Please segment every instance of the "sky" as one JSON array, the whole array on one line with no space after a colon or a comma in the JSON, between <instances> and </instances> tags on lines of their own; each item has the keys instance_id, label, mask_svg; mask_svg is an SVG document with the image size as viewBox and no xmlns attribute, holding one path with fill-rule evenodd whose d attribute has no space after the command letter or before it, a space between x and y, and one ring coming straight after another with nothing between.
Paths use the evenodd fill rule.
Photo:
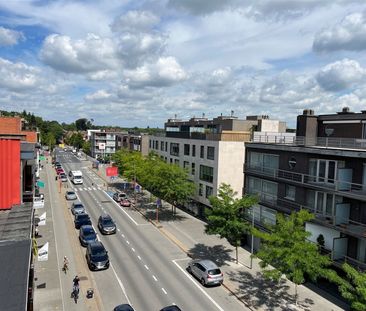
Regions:
<instances>
[{"instance_id":1,"label":"sky","mask_svg":"<svg viewBox=\"0 0 366 311\"><path fill-rule=\"evenodd\" d=\"M287 122L289 127L296 127L296 117L305 109L313 109L316 114L334 113L347 106L352 111L358 112L366 109L366 0L122 0L0 0L0 110L30 112L47 120L70 123L80 118L93 119L93 124L126 127L163 127L168 118L186 119L204 116L208 118L231 114L242 119L249 115L264 115Z\"/></svg>"}]
</instances>

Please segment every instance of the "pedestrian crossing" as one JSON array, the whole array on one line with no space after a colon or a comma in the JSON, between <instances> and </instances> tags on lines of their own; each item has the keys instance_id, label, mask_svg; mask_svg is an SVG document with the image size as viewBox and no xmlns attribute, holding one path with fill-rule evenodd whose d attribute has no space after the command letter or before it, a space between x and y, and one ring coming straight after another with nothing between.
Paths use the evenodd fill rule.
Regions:
<instances>
[{"instance_id":1,"label":"pedestrian crossing","mask_svg":"<svg viewBox=\"0 0 366 311\"><path fill-rule=\"evenodd\" d=\"M92 186L94 187L78 187L76 188L72 187L72 190L75 192L89 191L98 190L104 190L100 187L96 187Z\"/></svg>"}]
</instances>

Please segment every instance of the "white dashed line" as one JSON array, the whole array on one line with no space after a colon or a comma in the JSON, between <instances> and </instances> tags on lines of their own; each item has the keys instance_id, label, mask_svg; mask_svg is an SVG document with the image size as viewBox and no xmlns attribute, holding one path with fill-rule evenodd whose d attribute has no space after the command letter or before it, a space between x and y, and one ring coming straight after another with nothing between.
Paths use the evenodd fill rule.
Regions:
<instances>
[{"instance_id":1,"label":"white dashed line","mask_svg":"<svg viewBox=\"0 0 366 311\"><path fill-rule=\"evenodd\" d=\"M131 248L134 253L135 251L135 249L133 248Z\"/></svg>"},{"instance_id":2,"label":"white dashed line","mask_svg":"<svg viewBox=\"0 0 366 311\"><path fill-rule=\"evenodd\" d=\"M167 296L167 293L165 289L163 287L162 290Z\"/></svg>"},{"instance_id":3,"label":"white dashed line","mask_svg":"<svg viewBox=\"0 0 366 311\"><path fill-rule=\"evenodd\" d=\"M153 275L152 274L153 279L157 282L158 281L156 277Z\"/></svg>"},{"instance_id":4,"label":"white dashed line","mask_svg":"<svg viewBox=\"0 0 366 311\"><path fill-rule=\"evenodd\" d=\"M142 260L140 256L137 256L139 260Z\"/></svg>"},{"instance_id":5,"label":"white dashed line","mask_svg":"<svg viewBox=\"0 0 366 311\"><path fill-rule=\"evenodd\" d=\"M118 229L117 229L119 233L120 231L119 227ZM124 236L123 233L122 236Z\"/></svg>"},{"instance_id":6,"label":"white dashed line","mask_svg":"<svg viewBox=\"0 0 366 311\"><path fill-rule=\"evenodd\" d=\"M147 269L145 270L149 270L149 267L146 265L143 266Z\"/></svg>"},{"instance_id":7,"label":"white dashed line","mask_svg":"<svg viewBox=\"0 0 366 311\"><path fill-rule=\"evenodd\" d=\"M131 243L127 240L126 239L127 244L129 244Z\"/></svg>"}]
</instances>

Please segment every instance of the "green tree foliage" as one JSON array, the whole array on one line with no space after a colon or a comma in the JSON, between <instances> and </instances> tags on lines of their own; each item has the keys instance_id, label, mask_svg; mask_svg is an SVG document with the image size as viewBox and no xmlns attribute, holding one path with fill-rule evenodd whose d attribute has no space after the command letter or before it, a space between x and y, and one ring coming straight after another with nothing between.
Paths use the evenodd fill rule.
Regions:
<instances>
[{"instance_id":1,"label":"green tree foliage","mask_svg":"<svg viewBox=\"0 0 366 311\"><path fill-rule=\"evenodd\" d=\"M80 118L82 119L77 119L75 122L76 129L80 131L86 131L86 130L91 128L92 126L92 122L85 118Z\"/></svg>"},{"instance_id":2,"label":"green tree foliage","mask_svg":"<svg viewBox=\"0 0 366 311\"><path fill-rule=\"evenodd\" d=\"M236 250L236 260L238 263L238 246L240 246L240 241L244 234L250 232L251 225L244 217L246 210L256 204L258 200L256 196L247 195L241 198L235 198L237 194L231 187L229 184L222 183L218 190L218 195L209 197L209 200L212 207L213 208L205 210L206 216L208 220L205 230L207 234L219 234L221 238L226 238L231 245L235 246Z\"/></svg>"},{"instance_id":3,"label":"green tree foliage","mask_svg":"<svg viewBox=\"0 0 366 311\"><path fill-rule=\"evenodd\" d=\"M42 139L44 145L50 146L48 147L52 150L54 147L56 143L56 139L53 134L52 132L47 132Z\"/></svg>"},{"instance_id":4,"label":"green tree foliage","mask_svg":"<svg viewBox=\"0 0 366 311\"><path fill-rule=\"evenodd\" d=\"M84 141L82 147L83 152L86 154L90 155L91 153L91 145L90 141Z\"/></svg>"},{"instance_id":5,"label":"green tree foliage","mask_svg":"<svg viewBox=\"0 0 366 311\"><path fill-rule=\"evenodd\" d=\"M366 272L359 272L348 264L346 262L342 267L345 272L347 276L347 280L343 280L339 287L340 292L342 296L350 302L352 310L362 311L366 309Z\"/></svg>"},{"instance_id":6,"label":"green tree foliage","mask_svg":"<svg viewBox=\"0 0 366 311\"><path fill-rule=\"evenodd\" d=\"M65 139L65 142L69 145L70 145L79 149L82 148L84 142L83 135L80 133L73 133L69 138Z\"/></svg>"},{"instance_id":7,"label":"green tree foliage","mask_svg":"<svg viewBox=\"0 0 366 311\"><path fill-rule=\"evenodd\" d=\"M261 259L260 265L266 277L272 279L279 280L283 274L295 283L295 298L297 304L297 285L302 284L305 280L305 274L314 281L321 276L328 276L332 275L327 268L331 262L329 256L324 256L319 253L317 244L313 243L308 240L311 234L305 230L305 223L313 219L314 215L305 210L292 213L288 218L278 213L276 225L269 227L270 232L265 232L254 229L253 231L255 235L261 238L261 246L256 256Z\"/></svg>"}]
</instances>

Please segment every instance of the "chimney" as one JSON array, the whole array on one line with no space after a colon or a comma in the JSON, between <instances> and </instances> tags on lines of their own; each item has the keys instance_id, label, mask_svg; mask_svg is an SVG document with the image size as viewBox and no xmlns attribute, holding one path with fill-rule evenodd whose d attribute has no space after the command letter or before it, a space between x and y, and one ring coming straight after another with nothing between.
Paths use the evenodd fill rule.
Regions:
<instances>
[{"instance_id":1,"label":"chimney","mask_svg":"<svg viewBox=\"0 0 366 311\"><path fill-rule=\"evenodd\" d=\"M303 137L306 139L304 141L305 145L313 145L316 141L318 134L318 117L314 115L314 111L311 109L304 109L302 115L298 115L297 118L296 136Z\"/></svg>"}]
</instances>

